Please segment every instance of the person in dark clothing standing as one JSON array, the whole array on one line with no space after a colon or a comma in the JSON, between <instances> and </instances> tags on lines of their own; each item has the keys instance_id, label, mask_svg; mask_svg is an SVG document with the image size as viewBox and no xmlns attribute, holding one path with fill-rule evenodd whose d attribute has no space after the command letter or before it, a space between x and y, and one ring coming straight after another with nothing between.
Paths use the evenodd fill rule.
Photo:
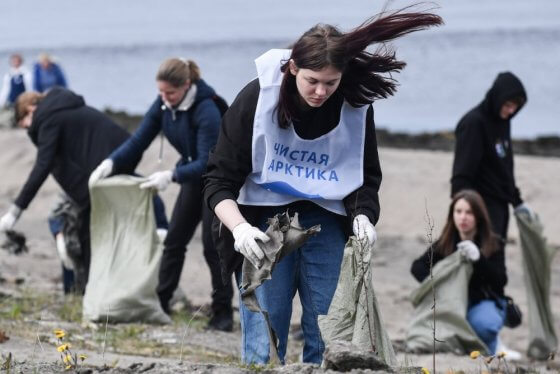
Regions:
<instances>
[{"instance_id":1,"label":"person in dark clothing standing","mask_svg":"<svg viewBox=\"0 0 560 374\"><path fill-rule=\"evenodd\" d=\"M28 134L38 151L32 171L10 210L0 220L0 231L4 231L12 228L21 214L28 206L50 173L78 209L78 234L81 250L80 264L83 268L76 285L76 291L83 292L86 284L90 257L89 222L90 205L89 200L88 179L90 174L101 161L128 138L129 134L104 114L86 105L83 98L66 89L53 87L48 93L28 92L20 95L16 103L16 117L20 126L28 130ZM120 165L122 173L131 173L140 159L136 158Z\"/></svg>"},{"instance_id":2,"label":"person in dark clothing standing","mask_svg":"<svg viewBox=\"0 0 560 374\"><path fill-rule=\"evenodd\" d=\"M215 150L211 153L205 178L205 200L231 234L224 229L214 233L227 274L238 269L244 258L257 267L264 254L257 243L270 240L263 232L267 225L267 219L286 210L299 213L299 221L304 228L321 224L321 232L276 264L271 278L255 291L261 308L268 312L271 326L279 340L278 353L281 361L285 356L294 294L298 291L303 308L302 325L304 337L303 362L320 363L325 349L318 326L318 315L327 313L338 282L344 247L349 235L353 233L362 244L365 257L369 256L376 240L375 224L379 218L378 190L382 179L377 149L372 101L390 96L395 91L395 82L381 74L398 71L405 65L390 53L370 53L365 50L371 43L388 41L410 32L441 23L441 19L433 14L397 12L375 17L351 32L345 33L330 25L317 25L303 34L290 50L272 49L255 60L258 77L242 90L224 116L220 135ZM269 340L263 315L251 312L240 302L240 315L242 331L242 360L246 363L265 363L269 361Z\"/></svg>"},{"instance_id":3,"label":"person in dark clothing standing","mask_svg":"<svg viewBox=\"0 0 560 374\"><path fill-rule=\"evenodd\" d=\"M161 131L180 154L181 158L173 170L154 172L140 188L156 188L163 191L171 182L180 184L181 188L173 211L169 230L165 240L157 290L163 310L170 314L170 300L179 283L185 257L186 247L192 237L199 222L202 221L202 229L204 256L210 268L213 288L212 299L213 315L207 327L230 332L233 326L231 299L233 295L232 282L222 282L219 260L211 235L212 213L202 201L202 176L205 170L210 148L215 145L221 122L221 114L213 99L215 91L201 79L198 66L192 61L186 61L176 57L162 62L156 77L157 84L160 93L148 111L139 127L130 139L103 161L90 177L92 181L115 174L117 168L130 163L134 159L140 156Z\"/></svg>"},{"instance_id":4,"label":"person in dark clothing standing","mask_svg":"<svg viewBox=\"0 0 560 374\"><path fill-rule=\"evenodd\" d=\"M493 230L506 241L509 221L509 205L532 216L532 211L523 201L515 182L513 154L510 129L510 121L527 102L527 96L521 81L513 74L509 72L503 72L498 75L483 101L465 115L459 122L455 131L456 139L455 154L451 182L451 192L452 196L459 191L465 189L474 189L482 196L489 212Z\"/></svg>"},{"instance_id":5,"label":"person in dark clothing standing","mask_svg":"<svg viewBox=\"0 0 560 374\"><path fill-rule=\"evenodd\" d=\"M505 307L504 288L507 282L503 245L497 235L492 232L489 216L482 198L475 190L462 190L455 195L450 205L446 223L440 237L433 245L433 265L456 251L460 251L463 256L473 262L473 271L469 284L469 306L467 312L467 320L477 334L489 348L491 354L495 354L498 341L498 334L505 322ZM430 260L432 256L432 251L429 247L426 252L412 263L411 272L420 283L430 274Z\"/></svg>"}]
</instances>

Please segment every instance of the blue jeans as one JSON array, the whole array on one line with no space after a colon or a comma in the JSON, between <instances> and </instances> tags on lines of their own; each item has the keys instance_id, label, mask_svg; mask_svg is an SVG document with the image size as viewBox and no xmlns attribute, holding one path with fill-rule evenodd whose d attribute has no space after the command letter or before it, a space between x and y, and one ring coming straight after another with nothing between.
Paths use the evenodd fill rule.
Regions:
<instances>
[{"instance_id":1,"label":"blue jeans","mask_svg":"<svg viewBox=\"0 0 560 374\"><path fill-rule=\"evenodd\" d=\"M467 319L470 325L480 338L488 347L490 351L488 353L493 355L496 353L496 349L499 331L500 331L504 324L505 318L505 300L500 300L501 308L497 306L495 301L491 300L483 300L476 304L470 305L467 311Z\"/></svg>"},{"instance_id":2,"label":"blue jeans","mask_svg":"<svg viewBox=\"0 0 560 374\"><path fill-rule=\"evenodd\" d=\"M304 336L303 362L320 363L325 349L320 333L317 320L318 315L327 313L337 286L346 238L341 227L338 216L317 206L300 212L299 219L303 229L317 224L321 225L321 232L312 237L301 247L282 259L274 268L271 279L263 283L255 292L262 310L268 311L271 325L279 340L278 353L283 364L286 352L292 308L292 301L297 290L302 304L302 312L301 324ZM242 362L262 364L269 362L269 340L263 314L251 312L240 302L240 314L242 334ZM283 211L276 208L269 208L266 217L271 217L276 213ZM260 228L264 230L267 225L264 217Z\"/></svg>"}]
</instances>

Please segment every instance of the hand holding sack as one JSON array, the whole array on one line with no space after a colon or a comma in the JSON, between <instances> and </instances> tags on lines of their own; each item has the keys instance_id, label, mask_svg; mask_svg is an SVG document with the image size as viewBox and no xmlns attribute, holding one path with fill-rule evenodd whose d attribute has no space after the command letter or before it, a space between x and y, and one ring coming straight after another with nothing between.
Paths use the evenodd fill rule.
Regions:
<instances>
[{"instance_id":1,"label":"hand holding sack","mask_svg":"<svg viewBox=\"0 0 560 374\"><path fill-rule=\"evenodd\" d=\"M235 240L234 245L235 250L239 252L252 263L255 268L260 268L261 261L264 257L264 253L255 240L259 240L266 244L270 239L267 235L257 228L246 222L243 222L234 227L232 233Z\"/></svg>"},{"instance_id":2,"label":"hand holding sack","mask_svg":"<svg viewBox=\"0 0 560 374\"><path fill-rule=\"evenodd\" d=\"M13 204L9 208L8 212L3 215L0 219L0 232L5 232L13 228L13 227L19 218L21 214L22 211L17 205Z\"/></svg>"},{"instance_id":3,"label":"hand holding sack","mask_svg":"<svg viewBox=\"0 0 560 374\"><path fill-rule=\"evenodd\" d=\"M479 261L480 257L480 251L476 244L470 240L466 240L459 242L457 245L457 249L463 257L473 262Z\"/></svg>"},{"instance_id":4,"label":"hand holding sack","mask_svg":"<svg viewBox=\"0 0 560 374\"><path fill-rule=\"evenodd\" d=\"M173 173L170 169L165 171L161 171L153 173L149 176L147 181L141 184L140 183L140 188L144 189L149 188L154 188L160 191L163 191L172 183Z\"/></svg>"},{"instance_id":5,"label":"hand holding sack","mask_svg":"<svg viewBox=\"0 0 560 374\"><path fill-rule=\"evenodd\" d=\"M532 222L535 220L535 214L533 210L525 203L521 203L515 207L514 211L516 214L520 214L525 216L530 220L528 221Z\"/></svg>"},{"instance_id":6,"label":"hand holding sack","mask_svg":"<svg viewBox=\"0 0 560 374\"><path fill-rule=\"evenodd\" d=\"M91 174L89 179L88 184L91 185L96 182L107 177L113 172L113 168L114 164L112 160L110 159L104 159L99 165Z\"/></svg>"},{"instance_id":7,"label":"hand holding sack","mask_svg":"<svg viewBox=\"0 0 560 374\"><path fill-rule=\"evenodd\" d=\"M353 223L353 232L358 241L362 246L365 251L362 255L362 259L364 263L369 263L371 258L371 253L374 245L377 239L376 231L374 226L371 222L368 217L362 214L359 214L354 218Z\"/></svg>"}]
</instances>

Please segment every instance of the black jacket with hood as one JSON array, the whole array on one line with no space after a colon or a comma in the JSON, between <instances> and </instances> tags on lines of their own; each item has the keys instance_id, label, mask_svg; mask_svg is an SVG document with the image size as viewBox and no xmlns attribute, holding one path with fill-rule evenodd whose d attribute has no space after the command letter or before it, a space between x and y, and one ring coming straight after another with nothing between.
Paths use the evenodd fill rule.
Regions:
<instances>
[{"instance_id":1,"label":"black jacket with hood","mask_svg":"<svg viewBox=\"0 0 560 374\"><path fill-rule=\"evenodd\" d=\"M468 112L459 122L455 131L456 139L455 153L451 183L452 187L452 195L463 189L473 189L479 192L486 201L490 200L506 204L510 203L516 206L522 203L520 193L515 183L513 156L510 129L510 120L521 108L527 100L526 92L520 80L513 74L509 72L503 72L498 75L483 101L477 106ZM502 119L499 114L503 104L510 99L519 99L522 103L514 114L509 119Z\"/></svg>"},{"instance_id":2,"label":"black jacket with hood","mask_svg":"<svg viewBox=\"0 0 560 374\"><path fill-rule=\"evenodd\" d=\"M64 88L52 88L38 104L33 116L33 121L28 130L28 135L37 148L37 154L35 163L31 172L15 203L21 210L26 209L49 174L52 174L54 178L70 198L82 208L87 207L89 203L88 180L91 173L109 154L129 137L128 133L104 114L86 105L83 98ZM132 172L139 158L132 164L121 168L120 172Z\"/></svg>"}]
</instances>

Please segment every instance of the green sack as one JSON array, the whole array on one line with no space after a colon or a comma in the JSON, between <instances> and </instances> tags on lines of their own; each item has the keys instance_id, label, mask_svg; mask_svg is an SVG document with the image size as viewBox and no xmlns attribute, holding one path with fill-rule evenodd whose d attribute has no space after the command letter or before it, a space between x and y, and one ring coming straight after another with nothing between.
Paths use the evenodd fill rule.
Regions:
<instances>
[{"instance_id":1,"label":"green sack","mask_svg":"<svg viewBox=\"0 0 560 374\"><path fill-rule=\"evenodd\" d=\"M103 179L90 186L91 214L91 261L88 282L83 300L83 319L100 322L108 318L111 323L120 322L171 323L170 318L162 310L156 291L161 254L161 250L156 232L152 198L153 189L139 189L139 184L147 179L137 177L121 175Z\"/></svg>"},{"instance_id":2,"label":"green sack","mask_svg":"<svg viewBox=\"0 0 560 374\"><path fill-rule=\"evenodd\" d=\"M326 346L335 341L347 341L364 350L370 350L374 347L379 358L388 365L393 366L397 364L395 354L390 340L383 324L381 315L373 288L371 269L371 263L363 264L359 242L352 236L345 246L338 284L327 315L320 315L318 319L321 335Z\"/></svg>"},{"instance_id":3,"label":"green sack","mask_svg":"<svg viewBox=\"0 0 560 374\"><path fill-rule=\"evenodd\" d=\"M477 335L466 319L468 304L468 286L473 270L471 262L465 259L456 251L434 265L432 270L433 280L428 277L411 293L411 299L414 309L413 317L407 329L406 347L408 352L419 353L433 352L433 302L432 283L435 290L436 304L435 310L436 326L436 352L452 352L458 354L468 354L473 351L489 352L487 347Z\"/></svg>"},{"instance_id":4,"label":"green sack","mask_svg":"<svg viewBox=\"0 0 560 374\"><path fill-rule=\"evenodd\" d=\"M551 352L557 352L558 342L554 327L553 315L551 310L550 299L551 264L556 252L555 248L547 245L546 239L543 235L543 227L537 215L530 217L526 214L515 213L519 232L523 257L524 279L527 296L529 332L529 343L527 353L528 357L540 360L546 360Z\"/></svg>"}]
</instances>

